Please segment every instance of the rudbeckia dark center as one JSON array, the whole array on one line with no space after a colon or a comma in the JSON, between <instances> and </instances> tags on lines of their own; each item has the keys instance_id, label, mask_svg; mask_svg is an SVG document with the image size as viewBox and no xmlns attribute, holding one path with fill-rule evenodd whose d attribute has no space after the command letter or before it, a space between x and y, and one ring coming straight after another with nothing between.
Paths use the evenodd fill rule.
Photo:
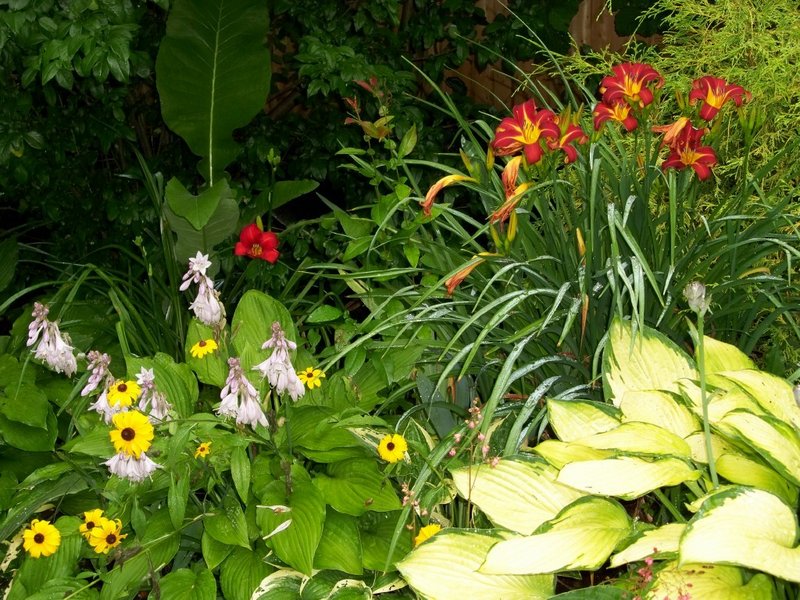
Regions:
<instances>
[{"instance_id":1,"label":"rudbeckia dark center","mask_svg":"<svg viewBox=\"0 0 800 600\"><path fill-rule=\"evenodd\" d=\"M41 533L37 533L33 538L36 543L40 544L44 542L45 540L45 536Z\"/></svg>"},{"instance_id":2,"label":"rudbeckia dark center","mask_svg":"<svg viewBox=\"0 0 800 600\"><path fill-rule=\"evenodd\" d=\"M387 444L387 448L389 451L393 451L395 448L395 444L392 442L388 442Z\"/></svg>"},{"instance_id":3,"label":"rudbeckia dark center","mask_svg":"<svg viewBox=\"0 0 800 600\"><path fill-rule=\"evenodd\" d=\"M120 434L122 438L126 441L130 441L134 439L136 434L135 433L134 429L133 429L129 427L123 429Z\"/></svg>"},{"instance_id":4,"label":"rudbeckia dark center","mask_svg":"<svg viewBox=\"0 0 800 600\"><path fill-rule=\"evenodd\" d=\"M95 523L92 521L88 521L87 523L86 521L86 526L87 530L90 530L94 528L95 527Z\"/></svg>"},{"instance_id":5,"label":"rudbeckia dark center","mask_svg":"<svg viewBox=\"0 0 800 600\"><path fill-rule=\"evenodd\" d=\"M117 388L117 389L119 392L123 392L127 391L127 385L124 383L120 383Z\"/></svg>"},{"instance_id":6,"label":"rudbeckia dark center","mask_svg":"<svg viewBox=\"0 0 800 600\"><path fill-rule=\"evenodd\" d=\"M204 340L202 340L198 342L198 345L201 347L205 347L207 344L208 343Z\"/></svg>"},{"instance_id":7,"label":"rudbeckia dark center","mask_svg":"<svg viewBox=\"0 0 800 600\"><path fill-rule=\"evenodd\" d=\"M107 536L106 539L107 544L111 545L115 543L117 539L116 535L112 533Z\"/></svg>"}]
</instances>

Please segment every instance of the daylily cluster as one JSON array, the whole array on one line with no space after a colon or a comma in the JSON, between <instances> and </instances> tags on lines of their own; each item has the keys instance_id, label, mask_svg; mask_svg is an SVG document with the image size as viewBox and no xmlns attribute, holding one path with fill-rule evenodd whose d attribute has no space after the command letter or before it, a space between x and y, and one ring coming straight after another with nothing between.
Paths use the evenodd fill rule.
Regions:
<instances>
[{"instance_id":1,"label":"daylily cluster","mask_svg":"<svg viewBox=\"0 0 800 600\"><path fill-rule=\"evenodd\" d=\"M105 517L101 509L96 509L84 512L84 523L79 527L79 531L97 553L107 554L110 550L119 546L123 539L127 537L127 534L122 534L122 522L118 519L109 519Z\"/></svg>"},{"instance_id":2,"label":"daylily cluster","mask_svg":"<svg viewBox=\"0 0 800 600\"><path fill-rule=\"evenodd\" d=\"M205 325L219 329L223 328L225 321L225 309L219 298L219 293L215 290L213 281L207 274L207 270L212 264L208 256L198 251L195 257L189 259L189 268L183 276L179 291L185 291L193 283L198 285L197 297L190 306L197 319Z\"/></svg>"},{"instance_id":3,"label":"daylily cluster","mask_svg":"<svg viewBox=\"0 0 800 600\"><path fill-rule=\"evenodd\" d=\"M77 362L67 336L61 333L58 324L47 319L49 308L35 301L32 315L35 319L29 324L27 346L31 347L38 341L34 354L36 358L58 373L64 373L68 376L72 376L77 371Z\"/></svg>"},{"instance_id":4,"label":"daylily cluster","mask_svg":"<svg viewBox=\"0 0 800 600\"><path fill-rule=\"evenodd\" d=\"M620 122L627 131L633 131L638 125L638 121L633 113L644 108L653 102L654 96L652 87L659 88L663 86L664 80L660 74L650 66L642 63L623 63L612 67L613 75L605 77L601 82L600 91L602 95L602 101L594 108L594 128L599 130L605 122L610 120Z\"/></svg>"}]
</instances>

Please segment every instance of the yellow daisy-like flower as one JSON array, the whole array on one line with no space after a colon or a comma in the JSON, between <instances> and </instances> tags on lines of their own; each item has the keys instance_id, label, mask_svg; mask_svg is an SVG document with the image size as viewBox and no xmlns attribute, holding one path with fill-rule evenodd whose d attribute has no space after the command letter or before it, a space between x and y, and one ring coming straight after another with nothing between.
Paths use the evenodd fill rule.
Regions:
<instances>
[{"instance_id":1,"label":"yellow daisy-like flower","mask_svg":"<svg viewBox=\"0 0 800 600\"><path fill-rule=\"evenodd\" d=\"M441 526L437 524L433 523L423 527L419 530L418 534L414 539L414 545L415 547L432 537L441 530Z\"/></svg>"},{"instance_id":2,"label":"yellow daisy-like flower","mask_svg":"<svg viewBox=\"0 0 800 600\"><path fill-rule=\"evenodd\" d=\"M103 511L100 509L96 509L84 512L84 523L79 528L80 532L88 542L89 538L90 540L91 530L95 527L99 525L104 521L107 520L103 515Z\"/></svg>"},{"instance_id":3,"label":"yellow daisy-like flower","mask_svg":"<svg viewBox=\"0 0 800 600\"><path fill-rule=\"evenodd\" d=\"M194 457L197 458L199 457L204 458L209 455L211 450L210 447L213 442L209 441L207 442L203 442L199 444L194 454Z\"/></svg>"},{"instance_id":4,"label":"yellow daisy-like flower","mask_svg":"<svg viewBox=\"0 0 800 600\"><path fill-rule=\"evenodd\" d=\"M122 524L119 519L114 520L104 519L104 522L98 525L92 529L89 541L95 552L105 554L120 544L123 539L127 537L127 534L121 534Z\"/></svg>"},{"instance_id":5,"label":"yellow daisy-like flower","mask_svg":"<svg viewBox=\"0 0 800 600\"><path fill-rule=\"evenodd\" d=\"M390 463L395 463L402 460L408 448L407 443L403 436L396 434L387 434L380 442L378 446L378 452L381 458Z\"/></svg>"},{"instance_id":6,"label":"yellow daisy-like flower","mask_svg":"<svg viewBox=\"0 0 800 600\"><path fill-rule=\"evenodd\" d=\"M30 527L23 532L23 547L33 558L46 557L55 553L61 542L61 535L58 529L53 525L47 521L35 519L31 522Z\"/></svg>"},{"instance_id":7,"label":"yellow daisy-like flower","mask_svg":"<svg viewBox=\"0 0 800 600\"><path fill-rule=\"evenodd\" d=\"M208 338L210 339L201 340L192 346L190 350L190 355L196 358L201 358L217 350L219 346L215 340Z\"/></svg>"},{"instance_id":8,"label":"yellow daisy-like flower","mask_svg":"<svg viewBox=\"0 0 800 600\"><path fill-rule=\"evenodd\" d=\"M129 412L118 413L113 416L113 424L117 428L108 433L116 451L139 459L141 453L148 450L154 437L154 430L152 425L145 415L137 411L127 411Z\"/></svg>"},{"instance_id":9,"label":"yellow daisy-like flower","mask_svg":"<svg viewBox=\"0 0 800 600\"><path fill-rule=\"evenodd\" d=\"M126 381L122 380L117 380L109 389L107 395L108 403L112 406L128 407L140 396L141 389L137 382L130 380Z\"/></svg>"},{"instance_id":10,"label":"yellow daisy-like flower","mask_svg":"<svg viewBox=\"0 0 800 600\"><path fill-rule=\"evenodd\" d=\"M307 385L309 389L313 389L315 387L321 387L322 384L320 380L326 377L325 373L319 369L315 369L312 367L308 367L307 369L297 372L298 378L303 384Z\"/></svg>"}]
</instances>

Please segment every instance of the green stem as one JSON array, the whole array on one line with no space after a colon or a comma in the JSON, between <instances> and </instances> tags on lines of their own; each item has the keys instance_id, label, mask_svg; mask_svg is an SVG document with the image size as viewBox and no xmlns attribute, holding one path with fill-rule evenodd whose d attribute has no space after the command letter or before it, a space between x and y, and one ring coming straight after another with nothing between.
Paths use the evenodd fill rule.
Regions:
<instances>
[{"instance_id":1,"label":"green stem","mask_svg":"<svg viewBox=\"0 0 800 600\"><path fill-rule=\"evenodd\" d=\"M660 489L656 489L654 492L655 495L662 504L675 519L678 523L684 523L687 521L684 517L671 501Z\"/></svg>"},{"instance_id":2,"label":"green stem","mask_svg":"<svg viewBox=\"0 0 800 600\"><path fill-rule=\"evenodd\" d=\"M704 433L706 453L713 486L714 490L719 487L719 483L714 460L708 412L708 398L706 386L705 360L704 351L704 316L702 312L698 312L698 323L697 327L698 343L698 367L700 375L701 401L702 405Z\"/></svg>"}]
</instances>

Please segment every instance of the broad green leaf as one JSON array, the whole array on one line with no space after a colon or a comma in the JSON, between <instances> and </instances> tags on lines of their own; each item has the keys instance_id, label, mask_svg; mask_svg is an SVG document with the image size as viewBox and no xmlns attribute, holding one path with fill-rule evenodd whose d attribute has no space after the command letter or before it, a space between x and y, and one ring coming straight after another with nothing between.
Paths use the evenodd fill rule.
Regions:
<instances>
[{"instance_id":1,"label":"broad green leaf","mask_svg":"<svg viewBox=\"0 0 800 600\"><path fill-rule=\"evenodd\" d=\"M557 480L562 483L591 494L616 497L626 500L633 500L659 488L677 485L687 481L694 481L700 477L700 473L683 460L671 457L651 460L630 456L621 456L614 458L576 462L565 465L562 469Z\"/></svg>"},{"instance_id":2,"label":"broad green leaf","mask_svg":"<svg viewBox=\"0 0 800 600\"><path fill-rule=\"evenodd\" d=\"M231 453L231 474L235 488L239 496L246 505L247 502L250 482L251 464L244 447L235 447Z\"/></svg>"},{"instance_id":3,"label":"broad green leaf","mask_svg":"<svg viewBox=\"0 0 800 600\"><path fill-rule=\"evenodd\" d=\"M263 536L270 536L266 541L280 559L300 572L310 575L313 568L313 559L322 535L325 513L325 502L323 497L311 481L310 476L298 465L293 465L291 473L291 490L287 497L286 481L281 480L272 482L266 486L262 495L263 508L258 508L257 522ZM287 506L290 510L277 512L268 506ZM284 524L290 520L289 526Z\"/></svg>"},{"instance_id":4,"label":"broad green leaf","mask_svg":"<svg viewBox=\"0 0 800 600\"><path fill-rule=\"evenodd\" d=\"M578 461L599 460L613 456L615 452L590 448L573 443L568 443L557 440L545 440L532 449L534 452L541 456L556 468L560 469L567 464Z\"/></svg>"},{"instance_id":5,"label":"broad green leaf","mask_svg":"<svg viewBox=\"0 0 800 600\"><path fill-rule=\"evenodd\" d=\"M274 568L262 560L264 552L258 553L242 548L236 548L230 556L221 563L219 580L223 598L227 600L250 600L258 586L269 574L274 572Z\"/></svg>"},{"instance_id":6,"label":"broad green leaf","mask_svg":"<svg viewBox=\"0 0 800 600\"><path fill-rule=\"evenodd\" d=\"M765 372L756 370L722 371L719 375L736 384L756 400L760 406L770 414L792 425L796 428L800 428L800 409L794 399L792 387L786 380Z\"/></svg>"},{"instance_id":7,"label":"broad green leaf","mask_svg":"<svg viewBox=\"0 0 800 600\"><path fill-rule=\"evenodd\" d=\"M48 408L46 419L46 428L33 427L8 419L0 414L0 434L7 444L21 450L33 452L53 451L58 431L58 424L56 418L51 409Z\"/></svg>"},{"instance_id":8,"label":"broad green leaf","mask_svg":"<svg viewBox=\"0 0 800 600\"><path fill-rule=\"evenodd\" d=\"M491 548L480 570L484 573L505 574L538 574L581 569L595 570L604 563L617 545L631 533L631 521L625 509L613 500L595 497L586 497L578 500L564 509L556 518L542 526L533 536L515 537L498 543Z\"/></svg>"},{"instance_id":9,"label":"broad green leaf","mask_svg":"<svg viewBox=\"0 0 800 600\"><path fill-rule=\"evenodd\" d=\"M329 305L320 305L311 312L306 318L306 322L311 324L328 322L337 320L343 315L342 310L337 307Z\"/></svg>"},{"instance_id":10,"label":"broad green leaf","mask_svg":"<svg viewBox=\"0 0 800 600\"><path fill-rule=\"evenodd\" d=\"M115 454L116 452L109 436L110 427L101 422L92 430L82 435L75 437L63 446L62 450L72 453L78 453L92 456L109 458Z\"/></svg>"},{"instance_id":11,"label":"broad green leaf","mask_svg":"<svg viewBox=\"0 0 800 600\"><path fill-rule=\"evenodd\" d=\"M346 247L342 260L344 262L350 261L364 253L370 246L373 238L370 234L351 240Z\"/></svg>"},{"instance_id":12,"label":"broad green leaf","mask_svg":"<svg viewBox=\"0 0 800 600\"><path fill-rule=\"evenodd\" d=\"M544 600L551 597L554 587L553 577L549 575L511 575L504 572L497 574L485 573L481 568L491 548L504 538L490 532L449 529L445 529L417 548L397 564L397 568L412 588L422 596L434 600L463 600L466 591L470 600Z\"/></svg>"},{"instance_id":13,"label":"broad green leaf","mask_svg":"<svg viewBox=\"0 0 800 600\"><path fill-rule=\"evenodd\" d=\"M174 214L187 220L195 230L200 231L209 221L223 199L234 199L226 179L220 179L212 186L204 190L197 196L193 195L183 186L179 180L173 177L167 184L165 190L165 196L167 204Z\"/></svg>"},{"instance_id":14,"label":"broad green leaf","mask_svg":"<svg viewBox=\"0 0 800 600\"><path fill-rule=\"evenodd\" d=\"M687 598L707 599L742 600L771 600L775 597L771 580L763 574L756 574L749 578L743 570L733 567L715 564L685 564L679 567L677 563L673 562L668 564L657 573L647 597L655 599L679 597L683 593Z\"/></svg>"},{"instance_id":15,"label":"broad green leaf","mask_svg":"<svg viewBox=\"0 0 800 600\"><path fill-rule=\"evenodd\" d=\"M342 514L329 507L326 512L326 516L322 535L314 559L314 569L330 569L356 575L363 574L361 538L356 518L349 515Z\"/></svg>"},{"instance_id":16,"label":"broad green leaf","mask_svg":"<svg viewBox=\"0 0 800 600\"><path fill-rule=\"evenodd\" d=\"M411 153L416 145L417 141L417 135L416 126L414 124L404 135L398 147L398 155L401 159Z\"/></svg>"},{"instance_id":17,"label":"broad green leaf","mask_svg":"<svg viewBox=\"0 0 800 600\"><path fill-rule=\"evenodd\" d=\"M771 416L760 416L737 410L728 413L720 423L729 427L768 463L790 481L796 485L800 485L800 438L794 429L782 421Z\"/></svg>"},{"instance_id":18,"label":"broad green leaf","mask_svg":"<svg viewBox=\"0 0 800 600\"><path fill-rule=\"evenodd\" d=\"M241 298L232 319L231 329L234 333L233 345L237 355L243 355L248 348L255 352L256 362L242 360L242 366L247 371L270 355L272 351L268 349L262 350L262 344L273 336L272 326L275 321L279 323L287 339L295 342L299 341L291 315L281 303L269 296L257 290L248 290Z\"/></svg>"},{"instance_id":19,"label":"broad green leaf","mask_svg":"<svg viewBox=\"0 0 800 600\"><path fill-rule=\"evenodd\" d=\"M685 406L677 401L671 392L652 391L629 391L625 393L620 402L620 407L623 422L642 422L654 424L670 431L682 439L701 428L700 420Z\"/></svg>"},{"instance_id":20,"label":"broad green leaf","mask_svg":"<svg viewBox=\"0 0 800 600\"><path fill-rule=\"evenodd\" d=\"M235 545L250 549L245 518L240 504L236 497L229 494L224 497L222 507L218 507L212 515L204 518L205 531L216 540L224 544Z\"/></svg>"},{"instance_id":21,"label":"broad green leaf","mask_svg":"<svg viewBox=\"0 0 800 600\"><path fill-rule=\"evenodd\" d=\"M756 487L772 493L791 505L796 505L798 497L798 488L791 484L772 469L760 463L750 459L740 454L725 453L716 456L716 467L718 474L734 484Z\"/></svg>"},{"instance_id":22,"label":"broad green leaf","mask_svg":"<svg viewBox=\"0 0 800 600\"><path fill-rule=\"evenodd\" d=\"M171 521L175 529L178 530L182 527L188 501L190 483L188 469L179 475L174 472L170 472L170 485L167 496L167 502Z\"/></svg>"},{"instance_id":23,"label":"broad green leaf","mask_svg":"<svg viewBox=\"0 0 800 600\"><path fill-rule=\"evenodd\" d=\"M288 180L284 181L279 181L275 183L272 191L272 201L271 208L275 209L303 195L310 193L319 186L319 182L311 180Z\"/></svg>"},{"instance_id":24,"label":"broad green leaf","mask_svg":"<svg viewBox=\"0 0 800 600\"><path fill-rule=\"evenodd\" d=\"M19 596L16 595L17 591L23 589L22 584L17 580L12 588L6 600L15 600L18 598L26 600L62 600L65 598L72 600L96 600L99 596L98 590L92 589L87 589L87 584L85 579L73 578L53 578L43 582L36 582L32 588L38 591L32 594L24 593Z\"/></svg>"},{"instance_id":25,"label":"broad green leaf","mask_svg":"<svg viewBox=\"0 0 800 600\"><path fill-rule=\"evenodd\" d=\"M627 392L655 390L674 392L679 392L677 381L684 378L697 379L697 374L693 361L676 345L665 336L647 326L633 333L631 322L615 319L612 323L604 353L603 370L603 380L606 396L617 408Z\"/></svg>"},{"instance_id":26,"label":"broad green leaf","mask_svg":"<svg viewBox=\"0 0 800 600\"><path fill-rule=\"evenodd\" d=\"M322 406L299 406L292 409L289 416L291 429L292 443L302 452L306 449L320 451L327 451L342 448L354 448L360 453L362 448L356 437L345 428L335 426L338 414L333 408ZM276 441L281 442L286 430L281 430L276 436Z\"/></svg>"},{"instance_id":27,"label":"broad green leaf","mask_svg":"<svg viewBox=\"0 0 800 600\"><path fill-rule=\"evenodd\" d=\"M166 598L173 600L216 600L216 580L209 569L202 569L198 572L185 568L171 572L159 580L159 595L150 594L149 598L155 599Z\"/></svg>"},{"instance_id":28,"label":"broad green leaf","mask_svg":"<svg viewBox=\"0 0 800 600\"><path fill-rule=\"evenodd\" d=\"M228 356L226 344L220 340L221 347L201 358L191 356L191 348L201 340L214 339L215 337L212 329L193 318L188 327L184 354L186 362L201 382L220 388L224 386L228 373L227 360Z\"/></svg>"},{"instance_id":29,"label":"broad green leaf","mask_svg":"<svg viewBox=\"0 0 800 600\"><path fill-rule=\"evenodd\" d=\"M83 541L78 529L83 520L70 516L61 516L54 524L61 535L61 542L56 552L49 556L35 559L28 557L24 560L17 575L18 580L29 590L39 590L42 583L53 579L69 577L77 574L77 563L83 548Z\"/></svg>"},{"instance_id":30,"label":"broad green leaf","mask_svg":"<svg viewBox=\"0 0 800 600\"><path fill-rule=\"evenodd\" d=\"M633 422L627 422L609 431L578 439L575 443L587 447L604 450L618 450L624 452L643 454L670 455L689 458L691 450L685 441L673 433L661 427L647 423Z\"/></svg>"},{"instance_id":31,"label":"broad green leaf","mask_svg":"<svg viewBox=\"0 0 800 600\"><path fill-rule=\"evenodd\" d=\"M177 215L166 205L163 210L170 227L177 237L174 251L176 261L183 265L199 251L205 254L212 253L215 246L229 237L236 230L239 218L239 211L237 202L229 198L223 198L210 218L201 231L196 230L189 221Z\"/></svg>"},{"instance_id":32,"label":"broad green leaf","mask_svg":"<svg viewBox=\"0 0 800 600\"><path fill-rule=\"evenodd\" d=\"M327 600L372 600L373 596L372 590L364 581L353 579L342 579L335 584Z\"/></svg>"},{"instance_id":33,"label":"broad green leaf","mask_svg":"<svg viewBox=\"0 0 800 600\"><path fill-rule=\"evenodd\" d=\"M493 468L485 464L460 467L451 471L453 481L460 495L480 508L494 524L525 535L530 535L544 522L554 518L564 508L585 494L555 482L559 471L544 462L513 459L501 459Z\"/></svg>"},{"instance_id":34,"label":"broad green leaf","mask_svg":"<svg viewBox=\"0 0 800 600\"><path fill-rule=\"evenodd\" d=\"M237 155L238 147L232 138L233 130L245 126L264 105L270 85L270 55L264 43L268 30L268 11L266 5L245 0L177 0L172 6L167 23L167 33L160 46L156 64L157 84L163 117L168 126L185 140L193 152L202 158L199 170L210 184Z\"/></svg>"},{"instance_id":35,"label":"broad green leaf","mask_svg":"<svg viewBox=\"0 0 800 600\"><path fill-rule=\"evenodd\" d=\"M609 565L612 569L627 563L641 561L648 557L660 557L666 554L678 552L679 541L686 527L685 523L670 523L658 528L645 531L634 541L623 549L612 556Z\"/></svg>"},{"instance_id":36,"label":"broad green leaf","mask_svg":"<svg viewBox=\"0 0 800 600\"><path fill-rule=\"evenodd\" d=\"M723 434L729 436L733 434L732 430L721 423L724 416L733 410L742 410L754 414L766 414L760 406L747 394L734 385L729 391L719 388L712 390L707 390L709 422L713 425ZM701 419L703 415L701 390L697 382L685 380L679 384L689 409Z\"/></svg>"},{"instance_id":37,"label":"broad green leaf","mask_svg":"<svg viewBox=\"0 0 800 600\"><path fill-rule=\"evenodd\" d=\"M401 513L399 511L390 513L383 513L369 512L358 518L358 524L361 536L363 563L364 568L383 572L388 561L391 567L400 559L407 554L411 547L411 535L407 533L401 535L393 553L392 560L388 560L389 550L394 531Z\"/></svg>"},{"instance_id":38,"label":"broad green leaf","mask_svg":"<svg viewBox=\"0 0 800 600\"><path fill-rule=\"evenodd\" d=\"M735 346L728 344L704 335L705 365L706 372L714 374L724 371L735 371L747 369L756 369L756 365L751 359ZM695 356L699 357L699 344L695 344Z\"/></svg>"},{"instance_id":39,"label":"broad green leaf","mask_svg":"<svg viewBox=\"0 0 800 600\"><path fill-rule=\"evenodd\" d=\"M679 558L682 565L689 563L721 563L739 566L765 572L781 579L800 583L800 550L795 546L798 534L797 519L794 509L772 494L755 488L735 487L710 496L689 523L681 540Z\"/></svg>"},{"instance_id":40,"label":"broad green leaf","mask_svg":"<svg viewBox=\"0 0 800 600\"><path fill-rule=\"evenodd\" d=\"M390 482L379 470L375 460L367 459L351 459L330 464L327 469L327 475L320 473L314 478L314 484L320 491L326 503L342 513L358 517L368 511L385 512L401 509L401 503Z\"/></svg>"},{"instance_id":41,"label":"broad green leaf","mask_svg":"<svg viewBox=\"0 0 800 600\"><path fill-rule=\"evenodd\" d=\"M607 404L583 400L568 401L547 399L548 418L550 423L560 440L566 442L571 442L595 433L600 433L617 427L621 423L619 412Z\"/></svg>"},{"instance_id":42,"label":"broad green leaf","mask_svg":"<svg viewBox=\"0 0 800 600\"><path fill-rule=\"evenodd\" d=\"M236 547L231 545L221 543L209 535L208 532L204 531L201 540L201 549L204 560L208 568L213 570L222 563L225 559Z\"/></svg>"},{"instance_id":43,"label":"broad green leaf","mask_svg":"<svg viewBox=\"0 0 800 600\"><path fill-rule=\"evenodd\" d=\"M47 418L50 411L50 405L46 393L31 383L16 381L5 388L4 393L0 395L0 413L10 420L25 425L45 430L47 426Z\"/></svg>"},{"instance_id":44,"label":"broad green leaf","mask_svg":"<svg viewBox=\"0 0 800 600\"><path fill-rule=\"evenodd\" d=\"M616 587L612 584L601 584L588 587L576 589L556 595L551 597L551 600L630 600L630 592L620 587Z\"/></svg>"},{"instance_id":45,"label":"broad green leaf","mask_svg":"<svg viewBox=\"0 0 800 600\"><path fill-rule=\"evenodd\" d=\"M298 600L301 596L301 591L303 583L308 579L308 577L296 571L286 569L282 569L271 574L264 578L253 592L251 596L252 600Z\"/></svg>"}]
</instances>

